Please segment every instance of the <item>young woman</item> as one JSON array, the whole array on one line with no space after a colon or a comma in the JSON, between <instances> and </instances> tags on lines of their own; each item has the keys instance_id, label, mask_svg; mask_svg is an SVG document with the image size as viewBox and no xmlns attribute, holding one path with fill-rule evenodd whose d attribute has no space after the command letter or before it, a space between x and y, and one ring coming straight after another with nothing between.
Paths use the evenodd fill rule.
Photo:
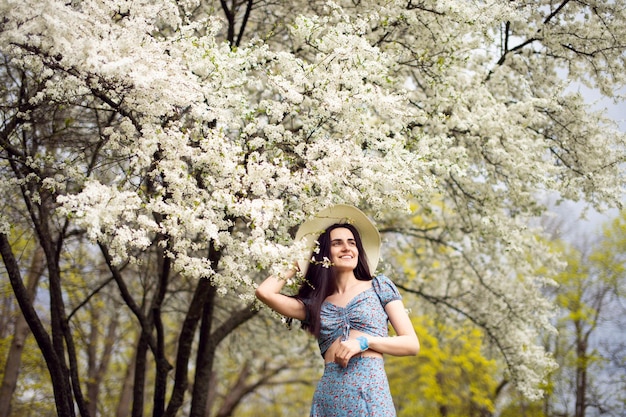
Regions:
<instances>
[{"instance_id":1,"label":"young woman","mask_svg":"<svg viewBox=\"0 0 626 417\"><path fill-rule=\"evenodd\" d=\"M299 263L299 268L306 276L296 296L280 294L285 282L296 274L295 268L280 277L269 276L256 290L256 295L261 301L280 314L301 321L304 328L317 337L321 353L325 363L324 374L316 387L310 417L332 417L355 416L383 417L396 415L383 363L383 353L399 356L416 355L419 350L419 342L395 284L383 275L371 276L379 261L380 237L376 228L360 210L351 206L337 205L320 212L311 220L301 225L295 239L304 239L313 249L308 261ZM388 320L398 336L388 337Z\"/></svg>"}]
</instances>

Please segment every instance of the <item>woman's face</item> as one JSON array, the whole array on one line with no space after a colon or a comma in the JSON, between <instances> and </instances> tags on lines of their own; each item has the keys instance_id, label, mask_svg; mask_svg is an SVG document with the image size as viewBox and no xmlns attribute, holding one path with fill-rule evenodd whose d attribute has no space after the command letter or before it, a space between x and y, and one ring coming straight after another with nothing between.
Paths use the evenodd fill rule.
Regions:
<instances>
[{"instance_id":1,"label":"woman's face","mask_svg":"<svg viewBox=\"0 0 626 417\"><path fill-rule=\"evenodd\" d=\"M353 270L357 267L359 254L353 233L347 228L340 227L330 231L330 259L332 263L337 270Z\"/></svg>"}]
</instances>

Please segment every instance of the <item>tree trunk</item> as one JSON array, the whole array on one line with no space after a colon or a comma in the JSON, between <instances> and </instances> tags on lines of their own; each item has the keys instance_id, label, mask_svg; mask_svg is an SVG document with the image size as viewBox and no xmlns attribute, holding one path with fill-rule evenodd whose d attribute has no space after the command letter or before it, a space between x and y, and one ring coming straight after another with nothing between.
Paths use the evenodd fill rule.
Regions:
<instances>
[{"instance_id":1,"label":"tree trunk","mask_svg":"<svg viewBox=\"0 0 626 417\"><path fill-rule=\"evenodd\" d=\"M143 417L144 402L145 384L146 376L145 376L147 365L148 337L144 329L142 329L136 352L135 366L133 384L132 416L133 417Z\"/></svg>"},{"instance_id":2,"label":"tree trunk","mask_svg":"<svg viewBox=\"0 0 626 417\"><path fill-rule=\"evenodd\" d=\"M165 333L162 321L161 312L161 308L167 291L171 269L171 261L166 253L172 249L169 245L171 241L168 237L159 234L155 240L156 254L158 260L157 277L157 284L154 297L151 304L147 324L150 332L154 331L156 342L153 351L156 369L154 384L153 403L153 417L162 417L165 413L165 406L168 376L169 372L172 368L166 357L165 350ZM153 212L153 215L156 221L160 223L164 220L164 216L160 213ZM160 146L154 156L157 161L160 157ZM152 189L153 184L150 180L147 188ZM166 248L161 246L161 242L166 242ZM169 196L165 196L166 201Z\"/></svg>"},{"instance_id":3,"label":"tree trunk","mask_svg":"<svg viewBox=\"0 0 626 417\"><path fill-rule=\"evenodd\" d=\"M90 415L96 416L100 390L101 385L112 356L113 346L116 339L116 331L118 322L115 317L111 318L108 327L107 332L103 340L103 346L101 350L99 345L100 339L100 329L99 325L100 311L95 310L92 314L92 321L89 341L89 345L87 349L89 367L87 371L88 375L87 386L87 396ZM98 358L97 353L100 349L102 352Z\"/></svg>"},{"instance_id":4,"label":"tree trunk","mask_svg":"<svg viewBox=\"0 0 626 417\"><path fill-rule=\"evenodd\" d=\"M136 317L140 326L141 331L137 345L134 361L134 365L132 389L132 402L131 417L142 417L144 412L146 375L148 364L147 354L149 349L153 352L156 358L158 351L157 342L153 336L153 310L148 316L144 315L142 307L135 301L120 272L115 265L107 247L100 243L98 243L108 268L117 285L123 300Z\"/></svg>"},{"instance_id":5,"label":"tree trunk","mask_svg":"<svg viewBox=\"0 0 626 417\"><path fill-rule=\"evenodd\" d=\"M28 324L23 315L19 314L16 320L13 337L4 368L2 384L0 388L0 417L9 417L10 411L11 399L16 387L21 364L21 357L24 347L26 338L30 332ZM27 294L32 303L35 295L39 280L43 272L44 264L43 252L38 245L34 251L27 277Z\"/></svg>"},{"instance_id":6,"label":"tree trunk","mask_svg":"<svg viewBox=\"0 0 626 417\"><path fill-rule=\"evenodd\" d=\"M117 406L115 417L129 417L131 413L132 400L133 396L133 386L135 367L136 360L136 356L133 354L131 363L128 364L127 370L122 385Z\"/></svg>"},{"instance_id":7,"label":"tree trunk","mask_svg":"<svg viewBox=\"0 0 626 417\"><path fill-rule=\"evenodd\" d=\"M63 417L70 416L75 416L69 378L65 378L67 375L67 370L64 359L58 357L49 336L34 307L30 300L22 279L20 269L9 242L6 234L0 233L0 252L15 295L24 316L36 340L44 358L50 374L55 400L58 415Z\"/></svg>"},{"instance_id":8,"label":"tree trunk","mask_svg":"<svg viewBox=\"0 0 626 417\"><path fill-rule=\"evenodd\" d=\"M211 291L211 284L209 279L201 279L198 283L184 321L182 327L179 337L177 356L176 360L174 385L169 403L165 413L165 417L174 417L182 405L185 393L188 387L188 365L191 357L191 353L197 327L202 316L203 308Z\"/></svg>"},{"instance_id":9,"label":"tree trunk","mask_svg":"<svg viewBox=\"0 0 626 417\"><path fill-rule=\"evenodd\" d=\"M206 408L209 389L208 384L211 379L212 368L214 359L215 349L212 338L210 336L212 322L213 318L214 302L216 291L215 287L211 285L210 290L203 308L196 364L196 373L193 387L190 417L204 417L204 412Z\"/></svg>"},{"instance_id":10,"label":"tree trunk","mask_svg":"<svg viewBox=\"0 0 626 417\"><path fill-rule=\"evenodd\" d=\"M575 376L576 390L575 417L585 417L586 410L587 406L586 402L587 380L587 369L589 365L587 354L587 342L582 330L582 323L576 323L576 335L577 339L576 348L576 378Z\"/></svg>"},{"instance_id":11,"label":"tree trunk","mask_svg":"<svg viewBox=\"0 0 626 417\"><path fill-rule=\"evenodd\" d=\"M88 339L88 344L86 348L87 360L87 379L86 383L87 397L87 404L90 414L95 416L97 409L97 393L98 387L96 379L97 357L99 338L98 324L100 319L98 310L91 311L90 330Z\"/></svg>"},{"instance_id":12,"label":"tree trunk","mask_svg":"<svg viewBox=\"0 0 626 417\"><path fill-rule=\"evenodd\" d=\"M205 417L204 413L208 406L207 402L210 390L210 384L212 372L212 367L217 347L222 340L236 329L240 325L255 316L258 312L253 305L249 305L231 314L229 318L208 335L211 325L201 326L196 375L193 392L192 405L190 417ZM212 306L207 306L208 313L203 318L203 323L212 313ZM215 295L215 290L213 290L210 300L212 302Z\"/></svg>"},{"instance_id":13,"label":"tree trunk","mask_svg":"<svg viewBox=\"0 0 626 417\"><path fill-rule=\"evenodd\" d=\"M58 359L59 365L51 377L58 380L59 385L65 384L63 391L67 390L66 395L67 406L69 409L66 415L70 417L75 417L75 404L81 416L86 417L90 416L79 379L77 359L72 333L69 327L68 318L65 311L65 303L63 294L61 272L59 261L61 242L54 239L47 220L53 209L48 209L44 202L50 200L52 196L42 197L42 203L38 206L38 210L32 210L31 215L34 222L38 221L37 228L38 237L45 254L48 276L49 287L50 323L52 339L52 347Z\"/></svg>"}]
</instances>

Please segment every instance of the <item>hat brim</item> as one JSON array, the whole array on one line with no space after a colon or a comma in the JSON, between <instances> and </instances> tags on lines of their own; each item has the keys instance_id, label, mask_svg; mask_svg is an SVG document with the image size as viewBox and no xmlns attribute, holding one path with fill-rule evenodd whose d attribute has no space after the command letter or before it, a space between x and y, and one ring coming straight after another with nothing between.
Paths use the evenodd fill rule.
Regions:
<instances>
[{"instance_id":1,"label":"hat brim","mask_svg":"<svg viewBox=\"0 0 626 417\"><path fill-rule=\"evenodd\" d=\"M364 249L367 256L370 273L374 274L379 260L380 254L381 240L379 232L371 220L360 210L354 206L339 204L327 208L319 212L311 219L303 223L299 228L295 237L295 241L299 242L304 239L306 247L311 249L307 251L308 258L297 261L301 273L305 274L309 266L316 240L328 227L334 224L351 224L358 230L362 243Z\"/></svg>"}]
</instances>

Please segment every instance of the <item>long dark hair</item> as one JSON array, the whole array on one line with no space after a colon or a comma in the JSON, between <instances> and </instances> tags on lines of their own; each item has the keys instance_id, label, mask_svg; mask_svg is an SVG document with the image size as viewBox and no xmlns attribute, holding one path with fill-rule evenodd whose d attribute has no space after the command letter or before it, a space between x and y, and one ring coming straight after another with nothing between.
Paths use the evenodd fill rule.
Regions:
<instances>
[{"instance_id":1,"label":"long dark hair","mask_svg":"<svg viewBox=\"0 0 626 417\"><path fill-rule=\"evenodd\" d=\"M351 231L354 237L358 253L358 261L357 266L354 272L356 278L363 281L372 280L372 275L369 269L369 265L359 232L353 225L337 223L330 226L321 234L317 240L319 243L319 252L311 254L315 260L311 261L307 270L304 281L301 285L298 292L295 297L304 302L307 312L307 316L306 320L302 322L302 327L317 337L320 331L320 315L321 307L325 299L337 290L334 267L327 267L323 265L324 258L330 259L331 240L330 235L331 231L338 228L345 228Z\"/></svg>"}]
</instances>

